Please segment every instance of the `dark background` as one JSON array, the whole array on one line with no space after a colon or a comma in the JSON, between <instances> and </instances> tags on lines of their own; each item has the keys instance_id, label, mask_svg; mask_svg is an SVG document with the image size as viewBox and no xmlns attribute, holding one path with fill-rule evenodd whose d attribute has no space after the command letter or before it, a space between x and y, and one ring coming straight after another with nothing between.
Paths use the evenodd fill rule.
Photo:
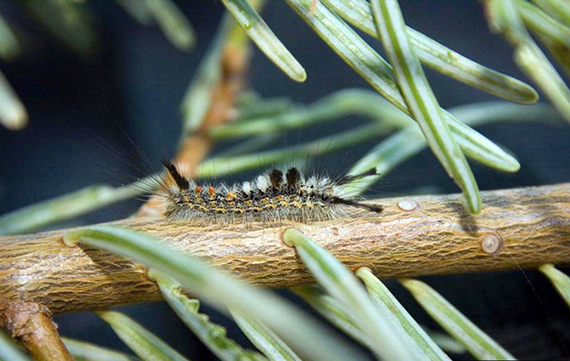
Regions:
<instances>
[{"instance_id":1,"label":"dark background","mask_svg":"<svg viewBox=\"0 0 570 361\"><path fill-rule=\"evenodd\" d=\"M219 1L177 1L197 31L198 45L191 53L180 52L168 43L158 27L143 28L113 2L91 0L88 5L95 15L94 26L100 36L100 45L91 60L82 59L56 40L15 1L3 0L0 4L0 13L24 31L28 39L26 51L17 61L0 64L2 70L26 106L31 122L25 130L17 132L0 129L0 214L96 183L125 184L159 169L161 158L173 156L180 129L179 106L185 90L217 27L224 9ZM533 271L424 277L433 287L516 356L528 359L568 358L570 343L570 311L543 276ZM310 103L334 91L348 87L370 88L343 62L282 1L268 1L263 17L272 29L306 69L309 78L302 84L293 83L256 49L249 76L250 86L265 97L287 96L300 103ZM482 190L557 183L569 181L570 126L561 122L559 126L539 124L498 124L481 127L481 132L515 153L523 168L516 174L503 174L474 164L473 169ZM401 4L407 24L480 63L527 81L511 61L511 49L505 42L488 31L480 2L455 0L423 1L402 0ZM120 308L194 360L215 359L164 303ZM426 150L388 175L375 192L402 195L426 186L444 193L458 192L430 151ZM85 313L56 317L62 334L127 351L109 328L94 315ZM428 70L428 75L441 105L447 107L480 101L493 100L491 96ZM65 226L106 221L126 217L141 205L136 200L114 205L69 222ZM340 153L333 159L319 159L319 166L334 174L340 174L374 145L368 144ZM388 280L388 285L402 303L423 324L438 329L400 285ZM294 145L322 134L326 130L318 128L289 133L276 146ZM202 310L227 327L230 336L247 344L234 323L204 305ZM326 126L327 132L341 129L351 117ZM378 42L366 37L379 50Z\"/></svg>"}]
</instances>

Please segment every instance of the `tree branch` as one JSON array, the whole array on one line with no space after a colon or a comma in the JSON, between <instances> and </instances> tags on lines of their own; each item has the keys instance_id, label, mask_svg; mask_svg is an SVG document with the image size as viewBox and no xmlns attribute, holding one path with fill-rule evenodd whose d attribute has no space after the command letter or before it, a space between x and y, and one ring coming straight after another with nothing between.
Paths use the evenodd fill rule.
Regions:
<instances>
[{"instance_id":1,"label":"tree branch","mask_svg":"<svg viewBox=\"0 0 570 361\"><path fill-rule=\"evenodd\" d=\"M345 218L310 224L283 222L276 224L259 224L197 227L182 223L139 219L118 221L113 223L147 232L161 238L170 246L219 266L249 282L267 287L281 288L311 283L312 279L296 256L294 250L282 244L281 233L288 227L294 226L319 243L353 270L366 265L379 277L412 277L421 275L504 270L536 267L544 263L568 264L570 260L570 183L558 185L483 192L484 210L475 219L463 210L458 195L393 198L378 200L386 209L381 215L362 213L360 217ZM19 299L44 304L54 313L98 309L119 305L160 300L160 294L155 284L148 279L143 266L104 251L82 246L66 247L61 239L69 230L57 231L27 235L0 237L0 304Z\"/></svg>"},{"instance_id":2,"label":"tree branch","mask_svg":"<svg viewBox=\"0 0 570 361\"><path fill-rule=\"evenodd\" d=\"M35 361L73 361L73 359L61 340L57 331L57 327L52 320L50 311L44 306L34 302L15 301L8 304L0 305L0 318L3 322L3 326L9 330L14 338L20 340L28 350Z\"/></svg>"}]
</instances>

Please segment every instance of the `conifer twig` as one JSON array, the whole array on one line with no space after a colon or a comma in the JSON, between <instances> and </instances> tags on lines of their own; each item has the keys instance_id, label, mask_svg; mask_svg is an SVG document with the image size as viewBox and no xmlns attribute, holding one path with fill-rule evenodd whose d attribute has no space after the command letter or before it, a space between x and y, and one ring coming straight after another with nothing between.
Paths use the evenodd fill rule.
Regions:
<instances>
[{"instance_id":1,"label":"conifer twig","mask_svg":"<svg viewBox=\"0 0 570 361\"><path fill-rule=\"evenodd\" d=\"M458 195L388 198L374 201L382 204L386 210L380 215L366 214L310 224L302 224L284 221L273 224L256 223L201 227L161 220L134 219L118 221L113 224L146 232L161 239L171 247L218 266L248 282L271 288L284 288L314 282L291 249L282 243L281 234L286 228L295 227L318 243L352 270L367 265L377 277L414 277L420 275L491 271L538 267L545 263L568 264L570 257L570 183L556 185L482 192L484 207L480 215L473 217L463 210ZM13 300L40 301L54 313L104 308L119 305L160 300L161 296L156 284L150 281L143 266L105 251L83 246L66 247L61 239L71 230L59 230L45 233L0 237L0 307Z\"/></svg>"},{"instance_id":2,"label":"conifer twig","mask_svg":"<svg viewBox=\"0 0 570 361\"><path fill-rule=\"evenodd\" d=\"M30 354L35 361L74 361L60 338L57 331L57 327L51 318L51 314L47 307L35 302L16 301L5 304L0 304L0 324L11 332L13 337L21 341L28 350Z\"/></svg>"}]
</instances>

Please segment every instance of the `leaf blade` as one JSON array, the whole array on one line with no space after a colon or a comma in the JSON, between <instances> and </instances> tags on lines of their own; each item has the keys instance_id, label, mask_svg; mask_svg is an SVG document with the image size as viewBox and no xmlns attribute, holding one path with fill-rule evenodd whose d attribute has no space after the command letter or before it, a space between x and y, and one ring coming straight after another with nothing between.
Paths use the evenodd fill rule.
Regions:
<instances>
[{"instance_id":1,"label":"leaf blade","mask_svg":"<svg viewBox=\"0 0 570 361\"><path fill-rule=\"evenodd\" d=\"M234 311L230 311L232 316L240 328L251 342L271 360L274 361L302 361L280 338L269 329L257 320Z\"/></svg>"},{"instance_id":2,"label":"leaf blade","mask_svg":"<svg viewBox=\"0 0 570 361\"><path fill-rule=\"evenodd\" d=\"M275 35L258 13L252 8L246 0L222 0L228 11L232 14L234 18L246 32L252 40L265 55L288 76L293 80L299 82L304 82L306 79L306 73L304 69L289 51Z\"/></svg>"},{"instance_id":3,"label":"leaf blade","mask_svg":"<svg viewBox=\"0 0 570 361\"><path fill-rule=\"evenodd\" d=\"M130 185L114 188L104 184L97 184L89 186L67 194L33 204L2 215L0 217L0 235L20 233L26 231L35 230L62 221L67 220L113 203L128 199L141 194L153 187L152 180L155 176L142 179Z\"/></svg>"},{"instance_id":4,"label":"leaf blade","mask_svg":"<svg viewBox=\"0 0 570 361\"><path fill-rule=\"evenodd\" d=\"M28 122L28 114L25 107L17 95L4 75L0 71L0 124L11 130L19 130L25 128Z\"/></svg>"},{"instance_id":5,"label":"leaf blade","mask_svg":"<svg viewBox=\"0 0 570 361\"><path fill-rule=\"evenodd\" d=\"M412 360L421 359L422 355L412 352L402 336L393 326L386 315L373 305L366 292L356 278L348 269L321 247L294 228L288 228L283 234L283 241L290 246L294 246L299 256L305 265L311 272L321 286L342 303L351 311L354 318L359 324L359 328L370 338L373 353L386 360Z\"/></svg>"},{"instance_id":6,"label":"leaf blade","mask_svg":"<svg viewBox=\"0 0 570 361\"><path fill-rule=\"evenodd\" d=\"M263 356L256 352L244 349L235 342L227 337L225 328L219 325L212 323L207 316L199 312L199 301L194 299L190 299L183 294L179 283L151 269L148 273L150 279L157 281L160 291L167 302L177 315L196 336L219 358L224 361L232 361L236 360L251 361L267 361Z\"/></svg>"},{"instance_id":7,"label":"leaf blade","mask_svg":"<svg viewBox=\"0 0 570 361\"><path fill-rule=\"evenodd\" d=\"M465 346L468 351L479 360L514 360L515 358L466 317L458 310L428 285L418 280L405 279L400 281L404 287L408 289L428 314L443 328L458 341Z\"/></svg>"},{"instance_id":8,"label":"leaf blade","mask_svg":"<svg viewBox=\"0 0 570 361\"><path fill-rule=\"evenodd\" d=\"M452 50L423 34L409 27L406 27L407 33L417 55L423 64L443 74L466 84L507 100L523 104L532 104L538 100L538 95L532 87L519 80L488 68ZM362 0L322 0L350 23L373 37L380 38L374 24L369 2Z\"/></svg>"},{"instance_id":9,"label":"leaf blade","mask_svg":"<svg viewBox=\"0 0 570 361\"><path fill-rule=\"evenodd\" d=\"M403 16L396 0L372 0L372 10L378 32L381 36L384 47L392 63L400 89L408 107L420 126L429 146L446 170L463 192L467 207L470 212L476 214L481 211L481 199L476 181L463 153L452 137L447 121L443 117L439 104L432 91L419 61L414 53L407 36Z\"/></svg>"},{"instance_id":10,"label":"leaf blade","mask_svg":"<svg viewBox=\"0 0 570 361\"><path fill-rule=\"evenodd\" d=\"M409 337L411 344L421 350L429 360L436 361L452 361L427 334L415 320L411 316L380 280L373 275L369 268L363 267L356 270L356 275L364 282L369 294L378 307L384 307L387 313L391 314L394 319L394 323L400 325Z\"/></svg>"},{"instance_id":11,"label":"leaf blade","mask_svg":"<svg viewBox=\"0 0 570 361\"><path fill-rule=\"evenodd\" d=\"M144 3L153 15L165 36L172 45L183 51L187 51L193 48L196 42L196 36L193 28L189 21L175 3L170 0L144 0Z\"/></svg>"},{"instance_id":12,"label":"leaf blade","mask_svg":"<svg viewBox=\"0 0 570 361\"><path fill-rule=\"evenodd\" d=\"M353 318L345 309L346 307L339 301L333 297L327 294L319 286L299 286L291 288L291 291L298 295L316 311L324 317L330 322L345 333L363 345L371 349L373 348L372 342L366 334L360 330L356 322Z\"/></svg>"},{"instance_id":13,"label":"leaf blade","mask_svg":"<svg viewBox=\"0 0 570 361\"><path fill-rule=\"evenodd\" d=\"M86 342L65 337L61 339L72 356L77 361L138 361L139 359L111 349Z\"/></svg>"},{"instance_id":14,"label":"leaf blade","mask_svg":"<svg viewBox=\"0 0 570 361\"><path fill-rule=\"evenodd\" d=\"M555 287L558 292L563 298L570 307L570 278L565 274L557 269L551 264L546 264L538 268L550 281Z\"/></svg>"},{"instance_id":15,"label":"leaf blade","mask_svg":"<svg viewBox=\"0 0 570 361\"><path fill-rule=\"evenodd\" d=\"M136 322L129 317L121 313L113 311L97 311L96 314L108 323L122 341L134 352L145 361L189 361L184 357L159 338Z\"/></svg>"}]
</instances>

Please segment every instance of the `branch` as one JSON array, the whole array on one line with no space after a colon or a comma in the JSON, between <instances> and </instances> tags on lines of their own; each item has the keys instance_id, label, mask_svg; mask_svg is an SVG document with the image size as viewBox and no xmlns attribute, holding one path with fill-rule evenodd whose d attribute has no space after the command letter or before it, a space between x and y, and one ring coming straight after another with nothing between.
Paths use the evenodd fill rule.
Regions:
<instances>
[{"instance_id":1,"label":"branch","mask_svg":"<svg viewBox=\"0 0 570 361\"><path fill-rule=\"evenodd\" d=\"M570 183L557 185L483 192L484 210L475 218L463 211L458 195L391 198L378 200L386 209L380 216L371 214L310 224L287 222L279 223L198 227L168 221L136 219L117 221L112 224L134 228L154 235L173 247L223 268L248 282L266 287L283 288L314 282L292 250L282 243L281 234L287 227L294 226L324 247L353 270L366 265L379 277L411 277L423 275L491 271L536 267L544 263L567 264L570 259ZM54 313L99 309L119 305L160 300L161 296L155 284L148 279L143 266L107 252L82 246L66 247L61 239L69 230L57 231L27 235L0 237L0 303L18 299L43 303Z\"/></svg>"},{"instance_id":2,"label":"branch","mask_svg":"<svg viewBox=\"0 0 570 361\"><path fill-rule=\"evenodd\" d=\"M44 306L34 302L15 301L8 304L0 304L0 318L3 322L3 326L9 330L14 338L20 340L28 350L35 361L73 361L73 359L61 340L57 331L57 327L52 320L50 311Z\"/></svg>"}]
</instances>

